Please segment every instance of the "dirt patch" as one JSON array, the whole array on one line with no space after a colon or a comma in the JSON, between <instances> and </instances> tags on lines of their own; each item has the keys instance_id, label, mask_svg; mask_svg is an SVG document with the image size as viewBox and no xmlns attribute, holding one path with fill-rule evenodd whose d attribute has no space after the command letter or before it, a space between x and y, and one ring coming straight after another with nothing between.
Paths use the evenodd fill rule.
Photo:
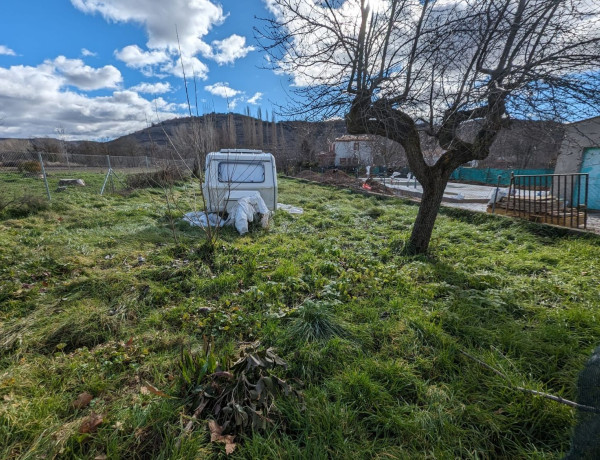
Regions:
<instances>
[{"instance_id":1,"label":"dirt patch","mask_svg":"<svg viewBox=\"0 0 600 460\"><path fill-rule=\"evenodd\" d=\"M365 183L372 188L371 189L370 191L377 193L389 195L395 195L394 191L381 183L371 178L369 178Z\"/></svg>"},{"instance_id":2,"label":"dirt patch","mask_svg":"<svg viewBox=\"0 0 600 460\"><path fill-rule=\"evenodd\" d=\"M294 175L296 177L307 180L316 181L320 182L321 174L308 170L304 170Z\"/></svg>"},{"instance_id":3,"label":"dirt patch","mask_svg":"<svg viewBox=\"0 0 600 460\"><path fill-rule=\"evenodd\" d=\"M340 170L328 170L321 174L307 170L299 172L296 177L329 185L353 189L354 190L364 190L387 195L396 195L393 191L374 179L369 179L365 182ZM368 187L363 187L365 183Z\"/></svg>"}]
</instances>

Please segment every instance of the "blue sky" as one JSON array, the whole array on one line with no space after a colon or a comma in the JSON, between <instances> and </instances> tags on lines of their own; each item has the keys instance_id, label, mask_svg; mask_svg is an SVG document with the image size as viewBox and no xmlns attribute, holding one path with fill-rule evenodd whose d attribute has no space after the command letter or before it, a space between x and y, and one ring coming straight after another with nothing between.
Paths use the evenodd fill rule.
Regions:
<instances>
[{"instance_id":1,"label":"blue sky","mask_svg":"<svg viewBox=\"0 0 600 460\"><path fill-rule=\"evenodd\" d=\"M199 111L244 112L248 106L254 115L260 106L264 115L272 112L274 102L285 102L288 78L260 68L267 63L254 38L253 27L259 23L254 17L269 17L264 0L17 0L1 0L0 14L0 137L30 137L53 136L59 129L69 139L97 139L112 138L144 127L149 123L186 114L185 94L177 48L176 27L178 31L193 105L195 100L192 79L193 71L197 76L197 92Z\"/></svg>"}]
</instances>

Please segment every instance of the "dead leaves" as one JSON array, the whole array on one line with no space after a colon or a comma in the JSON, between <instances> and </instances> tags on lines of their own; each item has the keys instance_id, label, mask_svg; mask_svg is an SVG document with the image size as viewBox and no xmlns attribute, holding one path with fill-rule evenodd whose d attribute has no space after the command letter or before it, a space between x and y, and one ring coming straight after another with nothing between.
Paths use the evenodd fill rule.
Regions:
<instances>
[{"instance_id":1,"label":"dead leaves","mask_svg":"<svg viewBox=\"0 0 600 460\"><path fill-rule=\"evenodd\" d=\"M225 451L227 455L232 454L236 447L234 441L235 436L231 435L222 435L223 429L215 420L210 420L208 423L209 430L211 435L211 442L219 442L225 444Z\"/></svg>"},{"instance_id":2,"label":"dead leaves","mask_svg":"<svg viewBox=\"0 0 600 460\"><path fill-rule=\"evenodd\" d=\"M79 430L80 434L87 434L94 433L103 422L103 416L99 414L92 412L90 415L84 418Z\"/></svg>"},{"instance_id":3,"label":"dead leaves","mask_svg":"<svg viewBox=\"0 0 600 460\"><path fill-rule=\"evenodd\" d=\"M73 408L79 410L84 408L88 406L92 400L94 396L87 392L84 392L80 394L72 404Z\"/></svg>"},{"instance_id":4,"label":"dead leaves","mask_svg":"<svg viewBox=\"0 0 600 460\"><path fill-rule=\"evenodd\" d=\"M235 445L232 441L237 434L265 430L275 417L279 416L275 400L284 396L294 396L302 403L302 394L295 386L301 382L289 383L278 377L275 373L287 367L287 363L277 355L272 348L263 349L257 341L242 350L240 359L232 365L225 364L223 369L220 363L227 360L218 360L208 346L203 357L183 349L180 365L182 381L189 386L189 395L193 397L193 415L184 428L184 434L191 430L195 420L204 416L213 420L209 425L212 442L224 442L232 452Z\"/></svg>"},{"instance_id":5,"label":"dead leaves","mask_svg":"<svg viewBox=\"0 0 600 460\"><path fill-rule=\"evenodd\" d=\"M158 389L146 381L146 385L140 388L140 392L145 395L153 394L162 397L166 398L170 398L172 397Z\"/></svg>"}]
</instances>

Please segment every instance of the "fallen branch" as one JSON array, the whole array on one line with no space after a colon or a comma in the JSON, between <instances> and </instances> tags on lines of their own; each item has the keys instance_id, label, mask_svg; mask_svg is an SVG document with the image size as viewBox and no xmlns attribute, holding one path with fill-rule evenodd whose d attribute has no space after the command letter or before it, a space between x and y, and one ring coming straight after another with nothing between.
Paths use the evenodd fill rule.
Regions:
<instances>
[{"instance_id":1,"label":"fallen branch","mask_svg":"<svg viewBox=\"0 0 600 460\"><path fill-rule=\"evenodd\" d=\"M202 401L202 403L197 407L192 416L184 428L183 433L177 441L175 446L177 450L180 447L182 439L185 436L191 431L195 422L203 411L208 403L209 399Z\"/></svg>"},{"instance_id":2,"label":"fallen branch","mask_svg":"<svg viewBox=\"0 0 600 460\"><path fill-rule=\"evenodd\" d=\"M464 351L460 350L458 351L468 358L476 362L483 367L493 372L507 381L512 388L519 391L532 394L538 396L566 405L579 410L587 412L600 413L600 408L579 404L561 397L543 392L513 385L510 381L509 377L506 374Z\"/></svg>"}]
</instances>

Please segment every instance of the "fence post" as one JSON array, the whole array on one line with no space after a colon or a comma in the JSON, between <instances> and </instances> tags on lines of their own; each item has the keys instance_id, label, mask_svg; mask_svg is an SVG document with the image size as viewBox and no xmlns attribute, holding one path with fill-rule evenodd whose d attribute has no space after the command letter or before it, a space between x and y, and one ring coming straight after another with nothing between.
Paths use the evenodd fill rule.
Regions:
<instances>
[{"instance_id":1,"label":"fence post","mask_svg":"<svg viewBox=\"0 0 600 460\"><path fill-rule=\"evenodd\" d=\"M492 214L495 214L495 210L500 183L502 177L503 176L499 175L497 177L497 184L494 196L494 200L492 206Z\"/></svg>"},{"instance_id":2,"label":"fence post","mask_svg":"<svg viewBox=\"0 0 600 460\"><path fill-rule=\"evenodd\" d=\"M112 171L110 162L110 158L109 155L106 155L107 160L108 168L107 174L106 174L104 182L101 189L100 194L102 196L104 192L106 186L110 176L111 176Z\"/></svg>"},{"instance_id":3,"label":"fence post","mask_svg":"<svg viewBox=\"0 0 600 460\"><path fill-rule=\"evenodd\" d=\"M46 173L45 168L42 157L41 152L38 152L38 157L40 164L42 172L46 190L49 202L50 200L51 202L51 197Z\"/></svg>"},{"instance_id":4,"label":"fence post","mask_svg":"<svg viewBox=\"0 0 600 460\"><path fill-rule=\"evenodd\" d=\"M146 168L149 169L150 169L149 159L148 156L145 156Z\"/></svg>"}]
</instances>

